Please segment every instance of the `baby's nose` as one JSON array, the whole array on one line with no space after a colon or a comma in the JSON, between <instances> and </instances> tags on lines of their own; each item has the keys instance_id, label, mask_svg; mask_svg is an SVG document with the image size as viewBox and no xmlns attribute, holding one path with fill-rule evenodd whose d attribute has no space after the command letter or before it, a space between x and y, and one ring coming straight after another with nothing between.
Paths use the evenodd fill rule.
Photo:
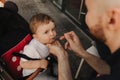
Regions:
<instances>
[{"instance_id":1,"label":"baby's nose","mask_svg":"<svg viewBox=\"0 0 120 80\"><path fill-rule=\"evenodd\" d=\"M52 32L50 32L50 35L53 36L55 34Z\"/></svg>"}]
</instances>

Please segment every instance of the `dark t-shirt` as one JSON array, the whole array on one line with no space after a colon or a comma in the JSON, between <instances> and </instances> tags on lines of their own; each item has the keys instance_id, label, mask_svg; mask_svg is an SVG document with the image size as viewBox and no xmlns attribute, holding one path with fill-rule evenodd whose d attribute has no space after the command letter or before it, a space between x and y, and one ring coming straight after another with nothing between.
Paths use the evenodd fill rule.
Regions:
<instances>
[{"instance_id":1,"label":"dark t-shirt","mask_svg":"<svg viewBox=\"0 0 120 80\"><path fill-rule=\"evenodd\" d=\"M118 49L115 53L114 51L114 55L113 53L109 58L107 58L106 62L107 60L107 62L111 67L111 74L109 75L103 75L99 77L97 77L91 80L120 80L120 49Z\"/></svg>"}]
</instances>

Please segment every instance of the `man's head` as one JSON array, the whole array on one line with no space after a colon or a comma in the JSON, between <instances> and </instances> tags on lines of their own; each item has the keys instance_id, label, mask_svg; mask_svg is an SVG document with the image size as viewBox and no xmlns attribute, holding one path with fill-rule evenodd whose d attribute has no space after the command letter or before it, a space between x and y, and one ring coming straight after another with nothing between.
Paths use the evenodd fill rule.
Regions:
<instances>
[{"instance_id":1,"label":"man's head","mask_svg":"<svg viewBox=\"0 0 120 80\"><path fill-rule=\"evenodd\" d=\"M120 19L120 0L87 0L85 1L88 11L86 15L86 22L92 34L99 39L106 43L108 40L109 38L109 40L113 38L114 35L115 37L115 33L119 33L120 31L120 21L119 23Z\"/></svg>"},{"instance_id":2,"label":"man's head","mask_svg":"<svg viewBox=\"0 0 120 80\"><path fill-rule=\"evenodd\" d=\"M30 23L30 27L32 34L33 32L33 37L37 39L39 41L44 44L52 43L55 39L56 35L55 24L53 19L49 16L45 14L40 13L40 14L35 15L31 18Z\"/></svg>"}]
</instances>

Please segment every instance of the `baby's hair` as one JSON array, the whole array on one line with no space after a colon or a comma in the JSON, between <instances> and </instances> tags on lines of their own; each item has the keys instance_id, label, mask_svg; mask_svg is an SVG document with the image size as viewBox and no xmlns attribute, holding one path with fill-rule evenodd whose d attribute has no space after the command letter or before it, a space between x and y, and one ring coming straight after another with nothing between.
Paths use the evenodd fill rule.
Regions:
<instances>
[{"instance_id":1,"label":"baby's hair","mask_svg":"<svg viewBox=\"0 0 120 80\"><path fill-rule=\"evenodd\" d=\"M37 14L33 16L32 17L30 20L30 29L33 34L35 33L37 29L40 25L47 24L51 21L52 22L54 22L54 20L49 16L45 14L41 13Z\"/></svg>"}]
</instances>

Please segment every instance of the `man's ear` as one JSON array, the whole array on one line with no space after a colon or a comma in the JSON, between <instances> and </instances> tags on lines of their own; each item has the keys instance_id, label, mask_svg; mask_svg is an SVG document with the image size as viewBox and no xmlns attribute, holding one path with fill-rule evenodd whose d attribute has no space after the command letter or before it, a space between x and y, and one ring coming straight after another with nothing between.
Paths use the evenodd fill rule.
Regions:
<instances>
[{"instance_id":1,"label":"man's ear","mask_svg":"<svg viewBox=\"0 0 120 80\"><path fill-rule=\"evenodd\" d=\"M114 30L118 29L118 28L120 25L120 9L116 8L114 10L113 8L110 12L109 10L109 16L108 27L110 30Z\"/></svg>"}]
</instances>

